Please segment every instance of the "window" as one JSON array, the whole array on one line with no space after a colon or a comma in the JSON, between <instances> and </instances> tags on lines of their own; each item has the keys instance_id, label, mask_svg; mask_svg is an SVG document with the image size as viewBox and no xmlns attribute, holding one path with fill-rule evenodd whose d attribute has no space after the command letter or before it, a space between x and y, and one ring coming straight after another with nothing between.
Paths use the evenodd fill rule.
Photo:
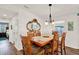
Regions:
<instances>
[{"instance_id":1,"label":"window","mask_svg":"<svg viewBox=\"0 0 79 59\"><path fill-rule=\"evenodd\" d=\"M0 23L0 32L6 32L6 27L8 27L8 23Z\"/></svg>"},{"instance_id":2,"label":"window","mask_svg":"<svg viewBox=\"0 0 79 59\"><path fill-rule=\"evenodd\" d=\"M61 36L63 31L64 31L64 26L55 26L56 30L57 31L58 31L59 36Z\"/></svg>"}]
</instances>

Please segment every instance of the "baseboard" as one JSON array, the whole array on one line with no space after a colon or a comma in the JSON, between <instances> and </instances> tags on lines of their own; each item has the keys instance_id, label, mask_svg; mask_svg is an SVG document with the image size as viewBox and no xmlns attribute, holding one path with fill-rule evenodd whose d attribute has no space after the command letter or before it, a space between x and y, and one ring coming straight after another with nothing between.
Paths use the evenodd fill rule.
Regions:
<instances>
[{"instance_id":1,"label":"baseboard","mask_svg":"<svg viewBox=\"0 0 79 59\"><path fill-rule=\"evenodd\" d=\"M65 47L75 50L79 50L79 49L74 48L67 46Z\"/></svg>"}]
</instances>

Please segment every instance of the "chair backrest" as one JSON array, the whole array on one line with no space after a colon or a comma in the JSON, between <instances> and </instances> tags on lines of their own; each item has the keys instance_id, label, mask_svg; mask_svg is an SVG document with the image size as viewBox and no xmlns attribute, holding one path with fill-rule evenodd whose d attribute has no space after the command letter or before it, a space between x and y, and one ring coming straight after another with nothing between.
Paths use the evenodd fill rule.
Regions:
<instances>
[{"instance_id":1,"label":"chair backrest","mask_svg":"<svg viewBox=\"0 0 79 59\"><path fill-rule=\"evenodd\" d=\"M36 36L41 36L41 32L39 31L34 32L36 33Z\"/></svg>"},{"instance_id":2,"label":"chair backrest","mask_svg":"<svg viewBox=\"0 0 79 59\"><path fill-rule=\"evenodd\" d=\"M51 52L53 55L55 51L58 51L58 41L59 39L58 32L55 31L54 34L53 40L51 44L51 49L52 47Z\"/></svg>"},{"instance_id":3,"label":"chair backrest","mask_svg":"<svg viewBox=\"0 0 79 59\"><path fill-rule=\"evenodd\" d=\"M27 35L34 37L37 36L41 36L41 32L39 31L34 31L30 32L27 32Z\"/></svg>"},{"instance_id":4,"label":"chair backrest","mask_svg":"<svg viewBox=\"0 0 79 59\"><path fill-rule=\"evenodd\" d=\"M64 47L65 46L65 42L66 34L67 33L63 32L61 40L61 46Z\"/></svg>"},{"instance_id":5,"label":"chair backrest","mask_svg":"<svg viewBox=\"0 0 79 59\"><path fill-rule=\"evenodd\" d=\"M23 49L24 53L30 55L32 54L32 50L31 37L29 36L21 36L22 40L20 41L22 41Z\"/></svg>"},{"instance_id":6,"label":"chair backrest","mask_svg":"<svg viewBox=\"0 0 79 59\"><path fill-rule=\"evenodd\" d=\"M36 36L34 34L34 32L27 32L27 35L32 37Z\"/></svg>"}]
</instances>

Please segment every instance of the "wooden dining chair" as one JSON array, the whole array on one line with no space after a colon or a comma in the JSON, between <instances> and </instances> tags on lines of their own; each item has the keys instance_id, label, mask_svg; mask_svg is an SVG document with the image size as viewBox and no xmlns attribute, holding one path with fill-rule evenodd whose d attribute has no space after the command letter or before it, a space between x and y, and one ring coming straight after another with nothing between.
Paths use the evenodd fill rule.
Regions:
<instances>
[{"instance_id":1,"label":"wooden dining chair","mask_svg":"<svg viewBox=\"0 0 79 59\"><path fill-rule=\"evenodd\" d=\"M34 34L34 32L27 32L27 35L32 37L36 36Z\"/></svg>"},{"instance_id":2,"label":"wooden dining chair","mask_svg":"<svg viewBox=\"0 0 79 59\"><path fill-rule=\"evenodd\" d=\"M44 48L45 50L44 54L49 55L50 54L55 55L53 54L58 54L58 41L59 37L58 36L58 32L55 31L53 34L54 34L53 39L49 44L51 45L49 47L49 45Z\"/></svg>"},{"instance_id":3,"label":"wooden dining chair","mask_svg":"<svg viewBox=\"0 0 79 59\"><path fill-rule=\"evenodd\" d=\"M30 36L34 37L37 36L41 36L41 32L37 30L31 32L27 32L27 35Z\"/></svg>"},{"instance_id":4,"label":"wooden dining chair","mask_svg":"<svg viewBox=\"0 0 79 59\"><path fill-rule=\"evenodd\" d=\"M51 54L57 54L58 56L58 41L59 39L58 32L55 31L54 34L53 41L52 39L51 46Z\"/></svg>"},{"instance_id":5,"label":"wooden dining chair","mask_svg":"<svg viewBox=\"0 0 79 59\"><path fill-rule=\"evenodd\" d=\"M24 55L27 54L29 55L32 54L32 46L31 48L32 45L30 41L31 37L27 37L29 36L25 37L27 36L21 36L22 40L21 39L23 48L23 53Z\"/></svg>"},{"instance_id":6,"label":"wooden dining chair","mask_svg":"<svg viewBox=\"0 0 79 59\"><path fill-rule=\"evenodd\" d=\"M62 34L61 43L60 41L59 46L61 50L61 55L63 55L63 53L66 54L65 42L66 34L64 31Z\"/></svg>"},{"instance_id":7,"label":"wooden dining chair","mask_svg":"<svg viewBox=\"0 0 79 59\"><path fill-rule=\"evenodd\" d=\"M35 34L37 35L35 36L41 36L41 33L39 32Z\"/></svg>"},{"instance_id":8,"label":"wooden dining chair","mask_svg":"<svg viewBox=\"0 0 79 59\"><path fill-rule=\"evenodd\" d=\"M38 47L37 47L31 43L31 41L32 37L30 36L21 36L22 40L21 39L23 48L23 54L26 55L36 55L43 54L43 50Z\"/></svg>"}]
</instances>

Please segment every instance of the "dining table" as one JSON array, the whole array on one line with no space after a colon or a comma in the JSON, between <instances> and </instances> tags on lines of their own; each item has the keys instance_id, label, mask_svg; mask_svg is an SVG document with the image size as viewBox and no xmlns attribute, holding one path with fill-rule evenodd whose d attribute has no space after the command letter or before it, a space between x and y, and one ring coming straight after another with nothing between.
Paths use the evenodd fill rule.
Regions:
<instances>
[{"instance_id":1,"label":"dining table","mask_svg":"<svg viewBox=\"0 0 79 59\"><path fill-rule=\"evenodd\" d=\"M31 42L38 46L41 47L45 46L46 45L52 40L53 40L54 35L50 35L52 36L40 36L32 37L31 41L33 41ZM61 37L59 37L59 42L61 39Z\"/></svg>"}]
</instances>

